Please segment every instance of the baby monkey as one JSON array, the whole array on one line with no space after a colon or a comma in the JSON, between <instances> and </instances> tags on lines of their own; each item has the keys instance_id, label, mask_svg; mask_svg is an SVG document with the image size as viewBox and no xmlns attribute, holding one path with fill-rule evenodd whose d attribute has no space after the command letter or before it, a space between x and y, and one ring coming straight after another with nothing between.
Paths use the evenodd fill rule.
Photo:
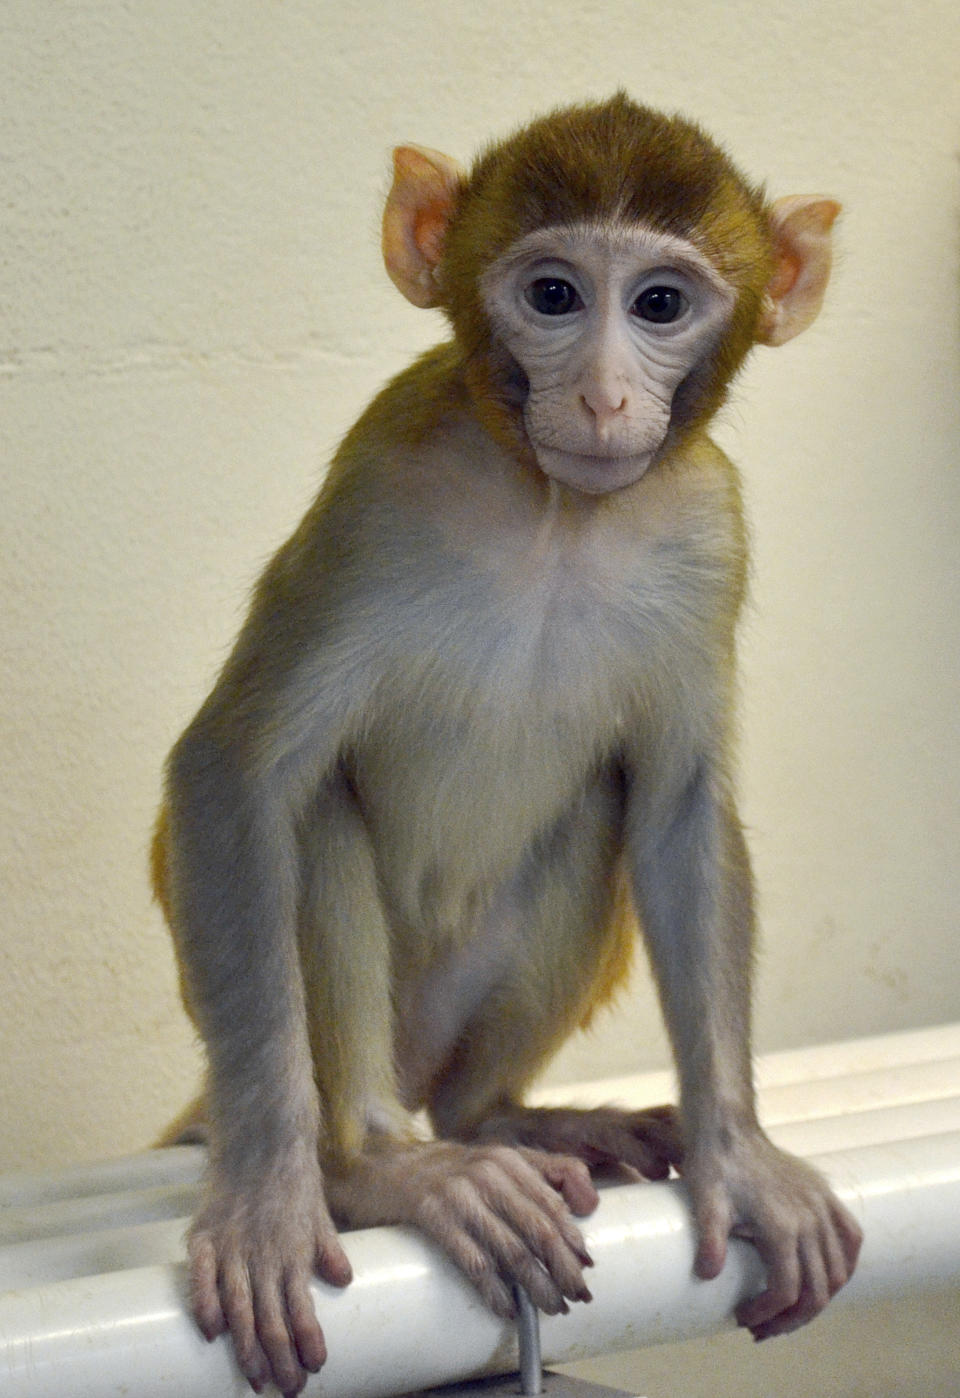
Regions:
<instances>
[{"instance_id":1,"label":"baby monkey","mask_svg":"<svg viewBox=\"0 0 960 1398\"><path fill-rule=\"evenodd\" d=\"M614 1162L657 1180L681 1164L697 1234L696 1275L717 1276L731 1235L752 1239L766 1266L766 1290L741 1305L737 1319L761 1339L806 1323L851 1276L861 1239L857 1224L812 1169L774 1148L757 1123L750 1064L751 876L730 778L735 626L744 591L746 549L737 473L706 432L749 348L786 342L815 319L828 281L833 201L803 196L769 203L695 125L639 107L623 96L554 113L483 153L470 172L432 149L399 147L382 232L387 273L413 304L442 309L454 334L387 385L346 436L312 508L260 578L245 625L214 689L171 754L154 849L154 881L175 939L186 1003L208 1050L207 1090L186 1119L210 1134L209 1178L189 1239L192 1305L206 1337L229 1331L246 1379L295 1395L326 1358L309 1279L348 1284L351 1270L335 1228L412 1222L447 1251L498 1315L511 1316L515 1281L549 1314L588 1298L585 1243L574 1221L598 1202L589 1167ZM680 1111L546 1110L524 1105L524 1091L558 1046L608 1000L627 972L640 923L679 1069ZM424 1141L411 1122L425 1108L435 1137Z\"/></svg>"}]
</instances>

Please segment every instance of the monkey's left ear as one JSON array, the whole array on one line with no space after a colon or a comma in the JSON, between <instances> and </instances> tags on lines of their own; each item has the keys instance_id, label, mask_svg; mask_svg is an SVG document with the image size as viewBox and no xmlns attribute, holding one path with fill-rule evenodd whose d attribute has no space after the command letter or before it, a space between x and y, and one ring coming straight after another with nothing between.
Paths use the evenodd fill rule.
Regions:
<instances>
[{"instance_id":1,"label":"monkey's left ear","mask_svg":"<svg viewBox=\"0 0 960 1398\"><path fill-rule=\"evenodd\" d=\"M439 293L434 274L441 258L446 230L455 205L459 185L466 173L457 161L439 152L419 146L402 146L393 150L394 178L384 211L382 234L382 250L388 274L407 299L420 308L437 305Z\"/></svg>"},{"instance_id":2,"label":"monkey's left ear","mask_svg":"<svg viewBox=\"0 0 960 1398\"><path fill-rule=\"evenodd\" d=\"M820 310L830 273L832 251L830 230L842 207L836 201L816 196L792 196L775 201L772 210L772 230L775 260L775 269L767 288L756 333L757 342L773 346L785 343L810 325Z\"/></svg>"}]
</instances>

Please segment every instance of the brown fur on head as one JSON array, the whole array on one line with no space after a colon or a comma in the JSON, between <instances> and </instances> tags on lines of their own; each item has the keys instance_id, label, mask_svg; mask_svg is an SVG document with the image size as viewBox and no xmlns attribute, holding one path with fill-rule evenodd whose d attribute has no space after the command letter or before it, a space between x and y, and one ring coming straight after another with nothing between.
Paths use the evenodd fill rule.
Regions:
<instances>
[{"instance_id":1,"label":"brown fur on head","mask_svg":"<svg viewBox=\"0 0 960 1398\"><path fill-rule=\"evenodd\" d=\"M438 303L446 312L471 367L478 393L493 393L515 418L518 393L509 360L495 344L480 294L481 275L513 242L539 227L602 222L640 223L691 240L738 292L730 329L710 359L676 394L675 426L685 428L705 422L721 404L729 382L751 346L773 262L768 209L761 189L748 183L717 144L691 121L661 114L637 104L621 92L607 101L555 111L484 151L460 185L437 273Z\"/></svg>"}]
</instances>

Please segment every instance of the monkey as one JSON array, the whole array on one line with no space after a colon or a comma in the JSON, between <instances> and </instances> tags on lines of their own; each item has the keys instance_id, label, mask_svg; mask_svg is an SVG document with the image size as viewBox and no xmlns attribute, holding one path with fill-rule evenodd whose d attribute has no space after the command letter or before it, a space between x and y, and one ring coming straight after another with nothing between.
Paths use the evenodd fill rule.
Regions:
<instances>
[{"instance_id":1,"label":"monkey","mask_svg":"<svg viewBox=\"0 0 960 1398\"><path fill-rule=\"evenodd\" d=\"M386 272L411 303L444 312L453 334L386 385L346 435L305 518L262 573L238 639L211 693L171 752L153 848L153 882L173 935L186 1006L207 1049L205 1094L178 1129L209 1134L208 1180L188 1241L192 1310L208 1340L227 1332L250 1385L295 1395L327 1356L308 1281L347 1285L352 1274L338 1229L409 1222L442 1247L498 1316L513 1316L515 1282L548 1314L587 1300L590 1257L578 1224L599 1200L591 1171L612 1164L652 1180L683 1173L697 1239L695 1275L717 1277L731 1234L753 1240L766 1267L765 1290L740 1305L736 1319L759 1340L794 1329L818 1314L855 1269L859 1226L813 1169L774 1148L758 1123L749 1053L754 919L751 871L733 786L735 630L745 591L747 544L738 474L707 432L750 348L787 343L817 317L828 280L836 202L807 195L770 202L694 122L653 112L623 94L553 112L483 151L470 169L427 147L399 146L382 227ZM678 1108L535 1109L524 1093L559 1045L617 992L643 939L678 1069Z\"/></svg>"}]
</instances>

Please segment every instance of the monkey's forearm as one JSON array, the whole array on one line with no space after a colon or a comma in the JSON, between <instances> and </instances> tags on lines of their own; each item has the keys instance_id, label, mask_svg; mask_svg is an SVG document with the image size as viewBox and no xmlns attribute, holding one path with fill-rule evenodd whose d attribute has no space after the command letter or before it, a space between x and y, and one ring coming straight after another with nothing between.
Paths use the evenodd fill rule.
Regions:
<instances>
[{"instance_id":1,"label":"monkey's forearm","mask_svg":"<svg viewBox=\"0 0 960 1398\"><path fill-rule=\"evenodd\" d=\"M648 827L638 812L632 844L638 904L679 1072L683 1118L688 1138L712 1139L756 1124L750 1053L751 983L753 931L753 896L748 857L739 823L720 779L701 767L665 828Z\"/></svg>"},{"instance_id":2,"label":"monkey's forearm","mask_svg":"<svg viewBox=\"0 0 960 1398\"><path fill-rule=\"evenodd\" d=\"M723 785L700 772L688 790L668 828L635 837L635 865L639 900L679 1072L685 1149L683 1167L698 1237L695 1271L704 1280L717 1276L723 1268L730 1234L753 1240L767 1269L766 1290L739 1307L736 1318L759 1339L790 1330L814 1317L853 1271L861 1242L858 1225L811 1168L775 1148L762 1131L756 1117L749 1048L750 982L753 921L751 878L741 829Z\"/></svg>"},{"instance_id":3,"label":"monkey's forearm","mask_svg":"<svg viewBox=\"0 0 960 1398\"><path fill-rule=\"evenodd\" d=\"M201 732L189 729L172 754L168 775L169 842L168 894L190 1005L208 1050L210 1111L215 1154L249 1170L260 1154L270 1155L297 1141L316 1138L318 1111L310 1067L302 977L296 947L297 866L292 817L260 784L255 784L232 754L223 752Z\"/></svg>"}]
</instances>

